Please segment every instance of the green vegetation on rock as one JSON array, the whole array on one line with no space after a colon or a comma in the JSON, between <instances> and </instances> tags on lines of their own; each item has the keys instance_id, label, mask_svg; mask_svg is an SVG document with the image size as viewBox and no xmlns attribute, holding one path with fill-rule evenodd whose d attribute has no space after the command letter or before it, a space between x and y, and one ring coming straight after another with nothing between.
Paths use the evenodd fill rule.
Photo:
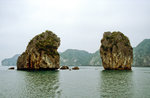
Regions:
<instances>
[{"instance_id":1,"label":"green vegetation on rock","mask_svg":"<svg viewBox=\"0 0 150 98\"><path fill-rule=\"evenodd\" d=\"M19 56L17 63L17 69L21 70L28 69L58 69L59 67L59 52L58 54L57 50L60 45L60 39L57 35L50 31L46 30L46 31L41 33L41 34L35 36L29 43L26 49L27 50L20 55L22 56Z\"/></svg>"},{"instance_id":2,"label":"green vegetation on rock","mask_svg":"<svg viewBox=\"0 0 150 98\"><path fill-rule=\"evenodd\" d=\"M133 60L133 50L129 40L128 37L127 37L122 33L118 31L119 32L114 31L116 32L104 32L103 37L101 41L100 53L102 61L102 66L103 64L104 69L108 69L111 70L109 69L117 70L119 69L124 70L129 69L130 71Z\"/></svg>"}]
</instances>

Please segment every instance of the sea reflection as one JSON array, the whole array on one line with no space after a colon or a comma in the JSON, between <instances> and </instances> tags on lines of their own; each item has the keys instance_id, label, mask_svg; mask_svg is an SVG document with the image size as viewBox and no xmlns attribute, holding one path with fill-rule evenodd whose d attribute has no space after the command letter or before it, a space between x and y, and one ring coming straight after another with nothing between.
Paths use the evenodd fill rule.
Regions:
<instances>
[{"instance_id":1,"label":"sea reflection","mask_svg":"<svg viewBox=\"0 0 150 98\"><path fill-rule=\"evenodd\" d=\"M133 90L134 92L132 76L133 72L131 71L121 71L113 70L115 71L106 70L102 70L100 76L101 74L100 89L101 94L100 92L100 94L102 98L130 98L132 97L134 93Z\"/></svg>"},{"instance_id":2,"label":"sea reflection","mask_svg":"<svg viewBox=\"0 0 150 98\"><path fill-rule=\"evenodd\" d=\"M57 98L59 97L61 92L60 93L59 86L59 78L58 80L59 72L57 71L29 71L31 72L26 72L24 80L25 81L24 84L25 82L24 90L22 94L22 96L26 97L27 98Z\"/></svg>"}]
</instances>

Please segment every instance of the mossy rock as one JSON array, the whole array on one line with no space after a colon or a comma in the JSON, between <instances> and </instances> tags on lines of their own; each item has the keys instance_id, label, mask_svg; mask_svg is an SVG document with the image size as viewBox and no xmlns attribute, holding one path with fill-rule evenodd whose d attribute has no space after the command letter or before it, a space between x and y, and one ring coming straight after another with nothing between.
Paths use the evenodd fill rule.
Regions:
<instances>
[{"instance_id":1,"label":"mossy rock","mask_svg":"<svg viewBox=\"0 0 150 98\"><path fill-rule=\"evenodd\" d=\"M46 31L41 33L41 34L35 36L29 43L25 52L18 58L17 65L17 69L56 69L54 68L58 69L59 67L59 54L57 50L60 45L60 38L55 34L51 31L46 30Z\"/></svg>"},{"instance_id":2,"label":"mossy rock","mask_svg":"<svg viewBox=\"0 0 150 98\"><path fill-rule=\"evenodd\" d=\"M114 31L116 32L104 32L103 38L102 38L101 42L100 53L102 60L103 65L105 69L131 69L131 65L133 61L133 49L127 36L126 36L122 33L118 31L119 32Z\"/></svg>"}]
</instances>

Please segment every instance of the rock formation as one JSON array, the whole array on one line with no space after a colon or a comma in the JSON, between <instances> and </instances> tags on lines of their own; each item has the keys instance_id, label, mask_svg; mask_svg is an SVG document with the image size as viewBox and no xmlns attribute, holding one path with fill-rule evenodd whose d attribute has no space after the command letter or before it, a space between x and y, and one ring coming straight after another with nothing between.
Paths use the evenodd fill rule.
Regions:
<instances>
[{"instance_id":1,"label":"rock formation","mask_svg":"<svg viewBox=\"0 0 150 98\"><path fill-rule=\"evenodd\" d=\"M79 70L79 67L76 66L71 69L73 70Z\"/></svg>"},{"instance_id":2,"label":"rock formation","mask_svg":"<svg viewBox=\"0 0 150 98\"><path fill-rule=\"evenodd\" d=\"M11 67L7 69L11 70L14 70L16 68L13 67Z\"/></svg>"},{"instance_id":3,"label":"rock formation","mask_svg":"<svg viewBox=\"0 0 150 98\"><path fill-rule=\"evenodd\" d=\"M20 55L17 62L17 68L18 70L35 69L58 69L59 67L59 52L58 54L57 50L60 45L60 38L52 32L50 31L46 31L34 37L29 43L27 47L25 52Z\"/></svg>"},{"instance_id":4,"label":"rock formation","mask_svg":"<svg viewBox=\"0 0 150 98\"><path fill-rule=\"evenodd\" d=\"M61 66L61 68L59 69L64 70L69 69L69 67L67 66Z\"/></svg>"},{"instance_id":5,"label":"rock formation","mask_svg":"<svg viewBox=\"0 0 150 98\"><path fill-rule=\"evenodd\" d=\"M102 61L102 62L104 69L108 70L110 69L119 70L117 69L124 70L131 70L131 65L133 61L133 48L131 47L129 39L122 33L120 32L112 32L114 33L109 32L105 32L103 35L103 37L101 41L100 53Z\"/></svg>"},{"instance_id":6,"label":"rock formation","mask_svg":"<svg viewBox=\"0 0 150 98\"><path fill-rule=\"evenodd\" d=\"M70 66L71 64L75 66L76 65L84 66L86 65L90 66L95 65L102 65L102 60L101 62L100 54L99 50L94 53L90 53L86 52L84 53L80 52L83 50L76 50L77 52L73 53L75 54L70 54L76 51L74 49L71 49L67 50L58 54L60 54L60 65L66 65ZM132 66L139 67L150 67L150 50L149 52L150 48L150 39L144 39L143 41L139 43L136 47L133 48L133 62ZM18 56L20 56L20 54L18 54L16 55L11 58L9 58L2 60L2 66L16 66L16 61L17 63ZM78 56L79 55L81 56ZM83 61L85 62L82 62ZM88 61L90 62L87 62Z\"/></svg>"}]
</instances>

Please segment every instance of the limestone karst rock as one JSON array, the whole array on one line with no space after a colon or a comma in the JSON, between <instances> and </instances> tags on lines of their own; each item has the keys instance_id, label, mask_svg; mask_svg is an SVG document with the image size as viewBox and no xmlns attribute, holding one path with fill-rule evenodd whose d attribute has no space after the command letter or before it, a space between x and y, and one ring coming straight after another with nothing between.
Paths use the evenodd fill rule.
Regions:
<instances>
[{"instance_id":1,"label":"limestone karst rock","mask_svg":"<svg viewBox=\"0 0 150 98\"><path fill-rule=\"evenodd\" d=\"M79 70L79 67L76 66L71 69L73 70Z\"/></svg>"},{"instance_id":2,"label":"limestone karst rock","mask_svg":"<svg viewBox=\"0 0 150 98\"><path fill-rule=\"evenodd\" d=\"M124 34L120 32L104 32L103 37L101 41L100 53L102 61L102 62L104 69L109 70L109 69L112 70L110 69L119 70L117 69L124 70L131 70L131 65L133 61L133 48L131 47L129 39Z\"/></svg>"},{"instance_id":3,"label":"limestone karst rock","mask_svg":"<svg viewBox=\"0 0 150 98\"><path fill-rule=\"evenodd\" d=\"M60 45L60 38L52 32L47 30L47 31L44 32L34 37L29 43L27 47L25 52L22 53L19 57L17 61L17 68L18 70L35 69L58 69L59 67L59 52L58 54L57 50Z\"/></svg>"},{"instance_id":4,"label":"limestone karst rock","mask_svg":"<svg viewBox=\"0 0 150 98\"><path fill-rule=\"evenodd\" d=\"M69 69L69 67L64 65L65 66L61 66L60 69L63 70Z\"/></svg>"}]
</instances>

